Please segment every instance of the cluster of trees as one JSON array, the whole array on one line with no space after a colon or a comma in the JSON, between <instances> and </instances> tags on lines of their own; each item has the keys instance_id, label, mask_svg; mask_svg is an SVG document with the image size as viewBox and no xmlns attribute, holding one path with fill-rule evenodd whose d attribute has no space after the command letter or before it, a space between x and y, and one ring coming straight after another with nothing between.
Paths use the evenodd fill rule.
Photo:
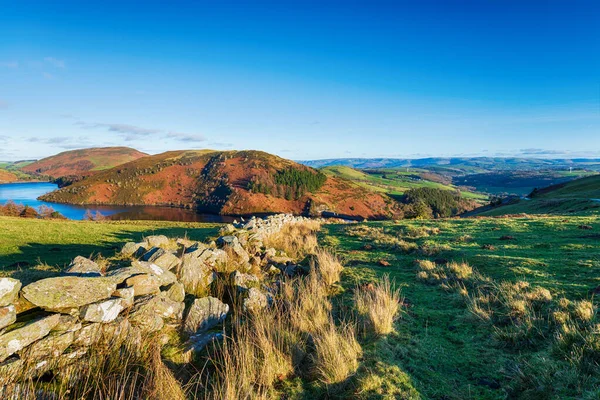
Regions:
<instances>
[{"instance_id":1,"label":"cluster of trees","mask_svg":"<svg viewBox=\"0 0 600 400\"><path fill-rule=\"evenodd\" d=\"M475 203L461 197L460 192L454 192L454 191L423 187L407 190L402 198L404 216L407 218L423 219L438 218L444 218L454 216L470 210L476 207Z\"/></svg>"},{"instance_id":2,"label":"cluster of trees","mask_svg":"<svg viewBox=\"0 0 600 400\"><path fill-rule=\"evenodd\" d=\"M263 180L263 181L254 180L249 183L249 190L255 193L262 193L268 195L273 195L276 197L282 197L288 200L298 200L308 192L312 193L321 188L327 179L326 175L320 172L314 172L310 170L306 170L290 167L277 172L272 179Z\"/></svg>"},{"instance_id":3,"label":"cluster of trees","mask_svg":"<svg viewBox=\"0 0 600 400\"><path fill-rule=\"evenodd\" d=\"M25 206L21 204L17 204L12 201L9 201L3 205L0 205L0 216L7 216L29 218L54 219L66 219L63 215L56 211L51 207L44 205L39 206L37 209L29 206Z\"/></svg>"}]
</instances>

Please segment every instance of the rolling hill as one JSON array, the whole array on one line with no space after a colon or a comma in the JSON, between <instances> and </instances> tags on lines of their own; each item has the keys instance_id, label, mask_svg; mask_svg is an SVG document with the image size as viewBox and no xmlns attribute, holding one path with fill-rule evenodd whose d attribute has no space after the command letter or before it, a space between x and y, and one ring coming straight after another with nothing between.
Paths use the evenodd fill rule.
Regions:
<instances>
[{"instance_id":1,"label":"rolling hill","mask_svg":"<svg viewBox=\"0 0 600 400\"><path fill-rule=\"evenodd\" d=\"M547 187L533 192L529 198L514 199L507 204L489 209L482 209L474 214L481 215L494 216L525 213L532 214L600 214L600 175L595 175Z\"/></svg>"},{"instance_id":2,"label":"rolling hill","mask_svg":"<svg viewBox=\"0 0 600 400\"><path fill-rule=\"evenodd\" d=\"M422 187L455 191L459 189L451 183L451 180L440 175L432 173L424 169L412 168L408 171L397 169L371 169L359 170L344 166L329 166L321 168L322 172L330 176L338 177L350 180L355 182L361 186L376 191L393 195L401 195L408 190ZM463 190L460 195L465 198L483 201L487 200L487 196L481 194Z\"/></svg>"},{"instance_id":3,"label":"rolling hill","mask_svg":"<svg viewBox=\"0 0 600 400\"><path fill-rule=\"evenodd\" d=\"M153 205L179 207L226 215L240 215L266 213L285 213L319 215L324 211L365 218L386 218L394 215L396 203L385 195L367 189L347 180L326 175L309 167L259 151L222 151L202 150L198 151L172 151L139 159L108 170L102 171L42 197L45 201L80 204Z\"/></svg>"},{"instance_id":4,"label":"rolling hill","mask_svg":"<svg viewBox=\"0 0 600 400\"><path fill-rule=\"evenodd\" d=\"M68 151L36 161L22 167L21 170L27 173L50 177L54 179L62 177L79 177L93 174L99 171L105 170L146 156L148 154L143 153L131 148L125 147L106 147L104 148L92 148Z\"/></svg>"}]
</instances>

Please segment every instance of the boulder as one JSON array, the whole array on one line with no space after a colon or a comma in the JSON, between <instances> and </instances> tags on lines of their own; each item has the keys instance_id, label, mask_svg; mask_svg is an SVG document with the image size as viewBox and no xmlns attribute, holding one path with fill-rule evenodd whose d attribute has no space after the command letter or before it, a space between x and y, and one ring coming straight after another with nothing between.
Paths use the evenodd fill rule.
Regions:
<instances>
[{"instance_id":1,"label":"boulder","mask_svg":"<svg viewBox=\"0 0 600 400\"><path fill-rule=\"evenodd\" d=\"M7 306L14 302L21 288L21 281L12 278L4 277L0 279L0 307Z\"/></svg>"},{"instance_id":2,"label":"boulder","mask_svg":"<svg viewBox=\"0 0 600 400\"><path fill-rule=\"evenodd\" d=\"M134 296L137 297L146 295L151 294L156 294L160 292L161 282L159 278L154 275L145 274L141 274L127 278L125 282L128 287L132 287L134 290Z\"/></svg>"},{"instance_id":3,"label":"boulder","mask_svg":"<svg viewBox=\"0 0 600 400\"><path fill-rule=\"evenodd\" d=\"M80 347L87 348L99 340L102 332L101 333L102 323L93 323L84 326L79 330L75 334L73 343L73 347L78 348Z\"/></svg>"},{"instance_id":4,"label":"boulder","mask_svg":"<svg viewBox=\"0 0 600 400\"><path fill-rule=\"evenodd\" d=\"M121 251L121 254L127 257L129 257L133 256L137 253L139 249L143 247L143 243L127 242L123 247Z\"/></svg>"},{"instance_id":5,"label":"boulder","mask_svg":"<svg viewBox=\"0 0 600 400\"><path fill-rule=\"evenodd\" d=\"M98 277L57 277L55 278L48 278L29 284L22 289L23 296L31 303L46 310L62 312L106 299L115 291L116 285L110 278Z\"/></svg>"},{"instance_id":6,"label":"boulder","mask_svg":"<svg viewBox=\"0 0 600 400\"><path fill-rule=\"evenodd\" d=\"M218 299L213 297L206 297L194 300L187 314L184 324L184 332L190 335L198 334L208 330L225 320L229 310L229 306Z\"/></svg>"},{"instance_id":7,"label":"boulder","mask_svg":"<svg viewBox=\"0 0 600 400\"><path fill-rule=\"evenodd\" d=\"M8 305L10 306L0 307L0 329L1 329L12 324L16 321L16 309L14 305Z\"/></svg>"},{"instance_id":8,"label":"boulder","mask_svg":"<svg viewBox=\"0 0 600 400\"><path fill-rule=\"evenodd\" d=\"M161 296L145 296L137 301L129 314L130 323L146 332L152 332L160 330L164 325L164 320L181 320L184 308L184 302L176 302Z\"/></svg>"},{"instance_id":9,"label":"boulder","mask_svg":"<svg viewBox=\"0 0 600 400\"><path fill-rule=\"evenodd\" d=\"M166 236L162 235L153 235L145 238L145 240L149 247L158 247L165 246L169 244L169 240Z\"/></svg>"},{"instance_id":10,"label":"boulder","mask_svg":"<svg viewBox=\"0 0 600 400\"><path fill-rule=\"evenodd\" d=\"M165 293L166 297L176 302L183 302L185 298L185 291L184 287L181 283L177 282L176 282L168 286L168 287L164 293Z\"/></svg>"},{"instance_id":11,"label":"boulder","mask_svg":"<svg viewBox=\"0 0 600 400\"><path fill-rule=\"evenodd\" d=\"M195 335L191 336L184 346L184 349L188 351L200 352L210 343L216 340L223 340L224 336L222 332L205 332Z\"/></svg>"},{"instance_id":12,"label":"boulder","mask_svg":"<svg viewBox=\"0 0 600 400\"><path fill-rule=\"evenodd\" d=\"M213 266L205 262L200 258L194 256L194 253L184 254L182 258L182 262L179 274L180 275L179 280L183 285L186 293L195 294L202 292L215 280L216 274L213 270Z\"/></svg>"},{"instance_id":13,"label":"boulder","mask_svg":"<svg viewBox=\"0 0 600 400\"><path fill-rule=\"evenodd\" d=\"M167 271L172 269L180 264L180 259L172 253L163 251L163 254L156 257L152 257L149 261Z\"/></svg>"},{"instance_id":14,"label":"boulder","mask_svg":"<svg viewBox=\"0 0 600 400\"><path fill-rule=\"evenodd\" d=\"M22 293L20 293L14 301L14 305L16 309L16 313L19 314L32 309L36 307L36 306L27 300L22 296Z\"/></svg>"},{"instance_id":15,"label":"boulder","mask_svg":"<svg viewBox=\"0 0 600 400\"><path fill-rule=\"evenodd\" d=\"M128 308L132 306L134 302L135 291L133 287L129 287L127 288L123 288L115 290L112 295L114 297L120 298L121 300L121 304L122 304L124 308Z\"/></svg>"},{"instance_id":16,"label":"boulder","mask_svg":"<svg viewBox=\"0 0 600 400\"><path fill-rule=\"evenodd\" d=\"M252 286L247 293L247 297L243 301L243 309L246 311L257 312L265 308L269 305L269 301L267 296L258 289Z\"/></svg>"},{"instance_id":17,"label":"boulder","mask_svg":"<svg viewBox=\"0 0 600 400\"><path fill-rule=\"evenodd\" d=\"M87 305L82 308L80 315L81 319L91 322L99 322L106 323L114 321L117 318L119 314L124 308L122 299L118 298L114 298Z\"/></svg>"},{"instance_id":18,"label":"boulder","mask_svg":"<svg viewBox=\"0 0 600 400\"><path fill-rule=\"evenodd\" d=\"M0 336L0 363L10 356L49 334L52 328L54 328L58 323L60 318L60 314L54 314L33 321Z\"/></svg>"},{"instance_id":19,"label":"boulder","mask_svg":"<svg viewBox=\"0 0 600 400\"><path fill-rule=\"evenodd\" d=\"M75 316L61 314L59 318L59 322L52 330L52 332L57 332L61 333L68 332L73 332L77 331L82 328L81 322L79 322L78 318L74 317Z\"/></svg>"},{"instance_id":20,"label":"boulder","mask_svg":"<svg viewBox=\"0 0 600 400\"><path fill-rule=\"evenodd\" d=\"M239 244L239 241L237 237L232 235L226 235L228 236L223 236L219 237L216 241L216 245L220 248L222 248L226 246L232 246L236 244Z\"/></svg>"},{"instance_id":21,"label":"boulder","mask_svg":"<svg viewBox=\"0 0 600 400\"><path fill-rule=\"evenodd\" d=\"M165 250L159 247L152 247L139 258L143 261L148 261L154 257L158 257L166 252Z\"/></svg>"},{"instance_id":22,"label":"boulder","mask_svg":"<svg viewBox=\"0 0 600 400\"><path fill-rule=\"evenodd\" d=\"M27 347L27 348L20 352L23 358L29 360L38 360L42 361L48 358L55 358L60 356L74 341L74 332L66 332L64 333L57 333L51 334Z\"/></svg>"},{"instance_id":23,"label":"boulder","mask_svg":"<svg viewBox=\"0 0 600 400\"><path fill-rule=\"evenodd\" d=\"M103 274L101 269L99 265L95 262L87 258L81 256L77 256L71 263L67 269L64 272L65 275L81 276L85 277L96 276L102 276Z\"/></svg>"},{"instance_id":24,"label":"boulder","mask_svg":"<svg viewBox=\"0 0 600 400\"><path fill-rule=\"evenodd\" d=\"M168 270L161 267L151 262L135 261L132 264L132 268L133 268L143 273L152 275L158 278L161 286L168 285L177 281L177 276Z\"/></svg>"},{"instance_id":25,"label":"boulder","mask_svg":"<svg viewBox=\"0 0 600 400\"><path fill-rule=\"evenodd\" d=\"M250 287L259 285L260 281L258 277L252 274L242 273L238 271L235 271L231 273L230 277L232 285L236 286L240 289L247 289Z\"/></svg>"}]
</instances>

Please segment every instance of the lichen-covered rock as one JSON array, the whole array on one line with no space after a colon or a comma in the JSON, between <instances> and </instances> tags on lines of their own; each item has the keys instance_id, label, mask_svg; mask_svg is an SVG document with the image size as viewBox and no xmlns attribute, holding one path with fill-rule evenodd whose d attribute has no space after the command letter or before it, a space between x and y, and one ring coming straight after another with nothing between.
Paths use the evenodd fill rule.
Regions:
<instances>
[{"instance_id":1,"label":"lichen-covered rock","mask_svg":"<svg viewBox=\"0 0 600 400\"><path fill-rule=\"evenodd\" d=\"M248 290L246 298L244 298L243 303L243 309L246 311L257 312L267 307L269 303L268 297L262 292L258 289L253 287Z\"/></svg>"},{"instance_id":2,"label":"lichen-covered rock","mask_svg":"<svg viewBox=\"0 0 600 400\"><path fill-rule=\"evenodd\" d=\"M129 257L133 256L137 253L139 249L143 247L143 243L127 242L123 247L121 251L121 254L127 257Z\"/></svg>"},{"instance_id":3,"label":"lichen-covered rock","mask_svg":"<svg viewBox=\"0 0 600 400\"><path fill-rule=\"evenodd\" d=\"M62 312L66 310L78 308L82 306L100 301L110 297L116 288L116 284L111 279L102 277L57 277L55 278L48 278L29 284L22 289L23 296L31 303L46 310Z\"/></svg>"},{"instance_id":4,"label":"lichen-covered rock","mask_svg":"<svg viewBox=\"0 0 600 400\"><path fill-rule=\"evenodd\" d=\"M12 304L15 300L21 288L21 282L17 280L12 278L5 277L0 279L0 307L6 306Z\"/></svg>"},{"instance_id":5,"label":"lichen-covered rock","mask_svg":"<svg viewBox=\"0 0 600 400\"><path fill-rule=\"evenodd\" d=\"M189 351L199 352L203 350L208 344L216 340L223 340L224 336L222 332L204 332L199 334L191 336L184 346L184 350L185 349Z\"/></svg>"},{"instance_id":6,"label":"lichen-covered rock","mask_svg":"<svg viewBox=\"0 0 600 400\"><path fill-rule=\"evenodd\" d=\"M22 357L29 360L43 360L47 358L55 358L60 356L74 341L74 332L66 332L64 333L59 333L51 334L34 343L22 351Z\"/></svg>"},{"instance_id":7,"label":"lichen-covered rock","mask_svg":"<svg viewBox=\"0 0 600 400\"><path fill-rule=\"evenodd\" d=\"M83 320L91 322L99 322L106 323L114 321L118 316L120 312L124 309L122 299L118 298L114 298L87 305L82 308L80 316Z\"/></svg>"},{"instance_id":8,"label":"lichen-covered rock","mask_svg":"<svg viewBox=\"0 0 600 400\"><path fill-rule=\"evenodd\" d=\"M159 278L153 275L145 274L139 274L141 275L136 275L129 278L125 281L126 285L134 289L134 296L136 297L159 293L161 284Z\"/></svg>"},{"instance_id":9,"label":"lichen-covered rock","mask_svg":"<svg viewBox=\"0 0 600 400\"><path fill-rule=\"evenodd\" d=\"M49 334L52 328L58 324L60 316L59 314L53 314L30 322L23 326L12 330L0 336L0 362L4 361L9 356L23 349L33 343Z\"/></svg>"},{"instance_id":10,"label":"lichen-covered rock","mask_svg":"<svg viewBox=\"0 0 600 400\"><path fill-rule=\"evenodd\" d=\"M175 282L169 286L165 292L166 297L173 301L178 302L183 302L185 298L185 291L184 287L181 283L177 282Z\"/></svg>"},{"instance_id":11,"label":"lichen-covered rock","mask_svg":"<svg viewBox=\"0 0 600 400\"><path fill-rule=\"evenodd\" d=\"M164 320L180 320L183 314L184 306L183 302L176 302L161 296L146 296L137 300L135 306L130 310L129 319L132 325L138 327L144 331L149 332L159 331L164 325Z\"/></svg>"},{"instance_id":12,"label":"lichen-covered rock","mask_svg":"<svg viewBox=\"0 0 600 400\"><path fill-rule=\"evenodd\" d=\"M184 254L182 258L182 263L179 275L180 275L179 280L184 286L186 293L195 294L201 292L209 286L213 282L216 277L216 274L213 270L214 267L200 258L195 256L195 253Z\"/></svg>"},{"instance_id":13,"label":"lichen-covered rock","mask_svg":"<svg viewBox=\"0 0 600 400\"><path fill-rule=\"evenodd\" d=\"M258 277L252 274L242 273L238 271L232 272L230 277L232 285L236 286L240 289L247 289L254 286L257 286L261 283Z\"/></svg>"},{"instance_id":14,"label":"lichen-covered rock","mask_svg":"<svg viewBox=\"0 0 600 400\"><path fill-rule=\"evenodd\" d=\"M67 275L84 276L84 277L95 276L103 276L102 271L99 265L95 262L87 258L81 256L77 256L71 263L67 269L63 272Z\"/></svg>"},{"instance_id":15,"label":"lichen-covered rock","mask_svg":"<svg viewBox=\"0 0 600 400\"><path fill-rule=\"evenodd\" d=\"M61 314L59 318L59 322L57 324L52 330L52 332L73 332L77 331L82 328L82 325L76 317L69 315Z\"/></svg>"},{"instance_id":16,"label":"lichen-covered rock","mask_svg":"<svg viewBox=\"0 0 600 400\"><path fill-rule=\"evenodd\" d=\"M12 324L16 321L16 309L14 305L10 305L5 307L0 307L0 329L1 329Z\"/></svg>"},{"instance_id":17,"label":"lichen-covered rock","mask_svg":"<svg viewBox=\"0 0 600 400\"><path fill-rule=\"evenodd\" d=\"M155 276L159 279L160 286L168 285L177 281L177 276L168 270L157 265L151 262L135 261L132 263L132 267L146 274L149 274Z\"/></svg>"},{"instance_id":18,"label":"lichen-covered rock","mask_svg":"<svg viewBox=\"0 0 600 400\"><path fill-rule=\"evenodd\" d=\"M24 312L35 308L36 306L27 300L22 296L22 293L19 293L13 303L16 309L16 313L19 314Z\"/></svg>"},{"instance_id":19,"label":"lichen-covered rock","mask_svg":"<svg viewBox=\"0 0 600 400\"><path fill-rule=\"evenodd\" d=\"M180 264L181 260L171 252L164 252L164 253L150 259L148 261L158 266L167 271L172 269Z\"/></svg>"},{"instance_id":20,"label":"lichen-covered rock","mask_svg":"<svg viewBox=\"0 0 600 400\"><path fill-rule=\"evenodd\" d=\"M213 297L206 297L194 300L187 314L184 325L184 331L190 335L198 334L212 328L213 327L225 320L229 310L229 306L218 299Z\"/></svg>"},{"instance_id":21,"label":"lichen-covered rock","mask_svg":"<svg viewBox=\"0 0 600 400\"><path fill-rule=\"evenodd\" d=\"M128 287L130 288L122 288L118 289L113 292L112 296L117 297L121 299L121 303L125 309L126 308L131 307L134 303L135 292L133 287Z\"/></svg>"},{"instance_id":22,"label":"lichen-covered rock","mask_svg":"<svg viewBox=\"0 0 600 400\"><path fill-rule=\"evenodd\" d=\"M165 246L169 244L169 240L166 236L162 235L153 235L145 238L145 240L149 247L158 247Z\"/></svg>"}]
</instances>

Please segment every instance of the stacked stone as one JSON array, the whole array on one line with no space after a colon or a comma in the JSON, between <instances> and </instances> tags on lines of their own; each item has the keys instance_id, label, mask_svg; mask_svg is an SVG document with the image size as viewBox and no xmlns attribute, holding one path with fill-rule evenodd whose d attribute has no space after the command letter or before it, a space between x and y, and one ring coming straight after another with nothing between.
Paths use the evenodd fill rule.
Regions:
<instances>
[{"instance_id":1,"label":"stacked stone","mask_svg":"<svg viewBox=\"0 0 600 400\"><path fill-rule=\"evenodd\" d=\"M305 218L288 215L278 215L263 219L254 219L225 227L226 234L209 244L179 239L176 243L163 236L151 236L139 243L127 243L120 253L131 260L129 266L106 271L95 262L84 257L76 257L62 276L44 279L23 286L17 279L0 278L0 376L10 376L12 371L18 371L26 362L38 375L83 357L93 345L108 338L107 345L123 336L137 337L144 333L160 331L163 327L170 324L181 327L191 350L198 351L211 341L222 337L222 333L213 329L224 322L230 307L215 297L206 297L210 283L219 278L218 268L228 263L230 274L223 278L243 296L243 309L256 312L269 305L271 289L249 271L259 268L270 274L286 273L292 266L291 261L275 249L264 249L262 243L267 236L278 232L287 224L303 222ZM189 298L187 310L184 301L187 293Z\"/></svg>"}]
</instances>

